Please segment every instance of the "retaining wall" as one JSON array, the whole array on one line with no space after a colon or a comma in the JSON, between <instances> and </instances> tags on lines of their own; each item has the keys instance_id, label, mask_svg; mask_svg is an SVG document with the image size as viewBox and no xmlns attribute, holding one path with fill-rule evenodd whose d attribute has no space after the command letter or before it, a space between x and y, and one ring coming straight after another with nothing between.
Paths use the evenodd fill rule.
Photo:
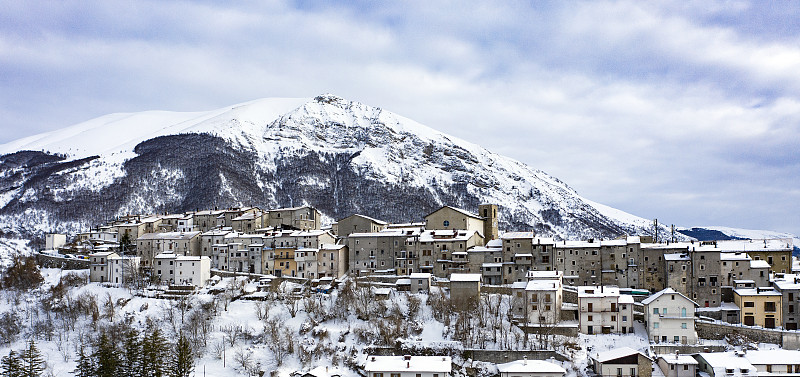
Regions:
<instances>
[{"instance_id":1,"label":"retaining wall","mask_svg":"<svg viewBox=\"0 0 800 377\"><path fill-rule=\"evenodd\" d=\"M60 268L64 270L72 270L89 269L90 265L90 261L88 260L76 258L66 258L36 253L35 256L38 265L47 268Z\"/></svg>"},{"instance_id":2,"label":"retaining wall","mask_svg":"<svg viewBox=\"0 0 800 377\"><path fill-rule=\"evenodd\" d=\"M752 341L779 344L783 349L800 350L800 332L796 331L789 331L747 326L736 324L731 324L718 322L696 321L696 327L699 338L707 339L724 339L726 335L731 334L744 336Z\"/></svg>"}]
</instances>

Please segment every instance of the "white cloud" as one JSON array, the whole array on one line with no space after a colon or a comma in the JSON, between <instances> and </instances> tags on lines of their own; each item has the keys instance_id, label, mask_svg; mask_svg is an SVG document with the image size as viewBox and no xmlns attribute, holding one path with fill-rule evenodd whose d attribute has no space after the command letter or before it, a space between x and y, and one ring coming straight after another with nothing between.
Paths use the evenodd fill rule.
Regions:
<instances>
[{"instance_id":1,"label":"white cloud","mask_svg":"<svg viewBox=\"0 0 800 377\"><path fill-rule=\"evenodd\" d=\"M657 217L684 225L710 224L789 230L800 234L796 188L800 179L792 174L800 163L791 143L800 139L798 84L800 53L798 34L749 33L756 26L729 21L757 11L758 3L710 4L702 10L676 3L607 2L540 4L456 3L401 2L383 6L318 3L302 9L285 2L233 5L174 2L102 2L92 4L60 3L55 6L19 5L1 10L0 59L0 123L5 141L112 112L154 109L205 110L267 96L308 97L328 91L389 110L518 159L561 178L586 197L646 217ZM779 12L760 12L759 17L782 17Z\"/></svg>"}]
</instances>

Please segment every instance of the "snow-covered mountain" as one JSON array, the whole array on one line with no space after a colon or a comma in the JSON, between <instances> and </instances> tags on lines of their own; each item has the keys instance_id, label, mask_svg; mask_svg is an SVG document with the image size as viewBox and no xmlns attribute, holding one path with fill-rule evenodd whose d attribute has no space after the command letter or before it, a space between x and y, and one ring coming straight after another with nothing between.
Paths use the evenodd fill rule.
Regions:
<instances>
[{"instance_id":1,"label":"snow-covered mountain","mask_svg":"<svg viewBox=\"0 0 800 377\"><path fill-rule=\"evenodd\" d=\"M391 112L327 94L310 99L264 99L206 112L182 113L157 111L107 115L63 129L0 145L0 225L4 231L30 237L49 231L74 232L126 213L179 212L203 208L248 205L270 208L311 204L332 220L359 213L392 221L416 221L443 204L475 211L480 203L498 203L501 207L501 228L512 230L535 230L538 234L567 239L608 238L626 234L653 234L651 221L587 200L555 177L471 143L449 136Z\"/></svg>"},{"instance_id":2,"label":"snow-covered mountain","mask_svg":"<svg viewBox=\"0 0 800 377\"><path fill-rule=\"evenodd\" d=\"M800 254L800 238L793 234L789 233L764 230L756 230L716 226L699 226L688 228L679 228L677 231L687 236L697 239L701 241L706 240L745 239L792 239L794 247L794 255Z\"/></svg>"}]
</instances>

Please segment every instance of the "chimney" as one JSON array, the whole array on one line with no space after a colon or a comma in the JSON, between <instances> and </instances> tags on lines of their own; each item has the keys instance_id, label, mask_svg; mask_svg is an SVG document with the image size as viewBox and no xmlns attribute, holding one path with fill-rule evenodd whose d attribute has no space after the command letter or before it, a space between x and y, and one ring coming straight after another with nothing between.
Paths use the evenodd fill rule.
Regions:
<instances>
[{"instance_id":1,"label":"chimney","mask_svg":"<svg viewBox=\"0 0 800 377\"><path fill-rule=\"evenodd\" d=\"M403 358L405 360L410 360L411 356L412 355L404 355Z\"/></svg>"},{"instance_id":2,"label":"chimney","mask_svg":"<svg viewBox=\"0 0 800 377\"><path fill-rule=\"evenodd\" d=\"M527 365L527 356L523 356L523 365Z\"/></svg>"}]
</instances>

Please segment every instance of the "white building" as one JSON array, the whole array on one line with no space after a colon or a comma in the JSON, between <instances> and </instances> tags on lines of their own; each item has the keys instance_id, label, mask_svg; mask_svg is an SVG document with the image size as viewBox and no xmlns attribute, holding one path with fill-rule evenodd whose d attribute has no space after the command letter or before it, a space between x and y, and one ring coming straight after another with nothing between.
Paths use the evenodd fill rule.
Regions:
<instances>
[{"instance_id":1,"label":"white building","mask_svg":"<svg viewBox=\"0 0 800 377\"><path fill-rule=\"evenodd\" d=\"M665 377L695 377L696 375L698 362L692 356L688 355L671 354L669 355L662 355L657 358L657 364Z\"/></svg>"},{"instance_id":2,"label":"white building","mask_svg":"<svg viewBox=\"0 0 800 377\"><path fill-rule=\"evenodd\" d=\"M581 333L588 334L628 333L633 331L633 297L629 295L621 295L618 287L579 286L578 291L579 323L579 329Z\"/></svg>"},{"instance_id":3,"label":"white building","mask_svg":"<svg viewBox=\"0 0 800 377\"><path fill-rule=\"evenodd\" d=\"M641 302L645 308L645 322L650 340L654 342L668 342L686 344L695 344L697 340L697 334L695 330L694 314L697 303L669 287L650 296Z\"/></svg>"},{"instance_id":4,"label":"white building","mask_svg":"<svg viewBox=\"0 0 800 377\"><path fill-rule=\"evenodd\" d=\"M319 277L318 272L318 265L317 258L319 249L313 248L298 248L294 254L294 258L296 265L297 275L302 278L309 279L315 279Z\"/></svg>"},{"instance_id":5,"label":"white building","mask_svg":"<svg viewBox=\"0 0 800 377\"><path fill-rule=\"evenodd\" d=\"M563 276L561 271L529 271L526 276L528 282L517 282L512 285L513 296L512 305L513 315L518 318L527 318L526 323L535 325L541 324L555 324L560 322L561 308L563 300Z\"/></svg>"},{"instance_id":6,"label":"white building","mask_svg":"<svg viewBox=\"0 0 800 377\"><path fill-rule=\"evenodd\" d=\"M549 362L541 360L531 360L524 359L497 365L498 371L501 377L564 377L566 374L566 370L559 365Z\"/></svg>"},{"instance_id":7,"label":"white building","mask_svg":"<svg viewBox=\"0 0 800 377\"><path fill-rule=\"evenodd\" d=\"M450 356L414 356L407 355L403 356L368 356L364 369L367 373L367 377L449 377L452 369L452 362Z\"/></svg>"},{"instance_id":8,"label":"white building","mask_svg":"<svg viewBox=\"0 0 800 377\"><path fill-rule=\"evenodd\" d=\"M112 257L120 257L116 253L108 251L104 251L102 252L97 252L89 255L90 261L90 282L108 282L109 275L108 272L108 259Z\"/></svg>"},{"instance_id":9,"label":"white building","mask_svg":"<svg viewBox=\"0 0 800 377\"><path fill-rule=\"evenodd\" d=\"M198 287L202 287L210 278L210 258L198 256L178 256L175 260L176 266L174 279L177 284L186 285L192 285Z\"/></svg>"},{"instance_id":10,"label":"white building","mask_svg":"<svg viewBox=\"0 0 800 377\"><path fill-rule=\"evenodd\" d=\"M126 281L130 281L138 274L141 258L137 256L119 256L115 254L109 256L107 260L108 282L115 284L121 284Z\"/></svg>"},{"instance_id":11,"label":"white building","mask_svg":"<svg viewBox=\"0 0 800 377\"><path fill-rule=\"evenodd\" d=\"M154 266L153 270L155 275L159 277L160 281L171 284L201 286L205 285L206 281L210 279L210 267L211 263L210 258L203 256L189 256L177 255L173 253L161 253L154 258Z\"/></svg>"},{"instance_id":12,"label":"white building","mask_svg":"<svg viewBox=\"0 0 800 377\"><path fill-rule=\"evenodd\" d=\"M66 244L66 234L46 234L46 250L53 250L63 246Z\"/></svg>"},{"instance_id":13,"label":"white building","mask_svg":"<svg viewBox=\"0 0 800 377\"><path fill-rule=\"evenodd\" d=\"M721 352L719 353L699 353L694 356L698 363L698 370L705 373L711 377L755 377L759 376L757 369L746 359L742 353L728 352Z\"/></svg>"}]
</instances>

